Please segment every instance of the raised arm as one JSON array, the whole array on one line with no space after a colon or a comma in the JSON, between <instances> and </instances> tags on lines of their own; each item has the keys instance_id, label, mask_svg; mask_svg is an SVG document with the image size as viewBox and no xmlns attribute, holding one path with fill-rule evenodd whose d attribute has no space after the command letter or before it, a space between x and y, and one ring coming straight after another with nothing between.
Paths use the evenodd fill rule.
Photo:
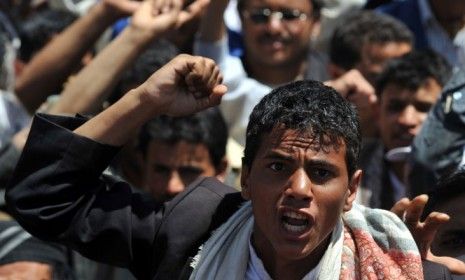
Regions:
<instances>
[{"instance_id":1,"label":"raised arm","mask_svg":"<svg viewBox=\"0 0 465 280\"><path fill-rule=\"evenodd\" d=\"M112 106L87 122L81 119L39 115L34 120L28 140L7 191L6 198L10 211L24 228L40 238L63 243L96 260L116 265L129 267L138 278L152 279L158 265L165 261L171 262L170 256L175 259L170 267L179 273L179 265L196 247L197 243L210 226L211 217L206 216L195 224L187 224L190 228L188 238L183 239L181 247L174 255L167 252L166 246L172 236L171 226L180 220L165 219L167 214L180 213L180 219L191 219L192 205L180 208L181 202L173 200L173 211L163 210L165 217L160 214L160 207L153 200L131 189L127 183L101 174L117 151L116 147L125 143L131 133L148 120L159 114L178 115L189 114L219 103L226 89L221 83L221 76L213 61L204 58L182 55L177 57L154 74L143 84L130 92ZM198 205L195 212L202 216L214 211L221 197L212 193L215 203ZM187 226L177 229L185 231ZM76 129L74 134L68 129ZM174 240L177 245L180 240ZM168 231L165 236L164 229Z\"/></svg>"},{"instance_id":2,"label":"raised arm","mask_svg":"<svg viewBox=\"0 0 465 280\"><path fill-rule=\"evenodd\" d=\"M43 50L39 52L25 68L21 76L16 80L15 91L18 97L28 111L32 113L44 102L48 95L58 93L61 86L79 63L83 55L89 50L104 31L121 16L131 13L139 7L140 3L134 0L105 0L99 2L96 6L91 9L88 14L80 18L64 31L54 38Z\"/></svg>"},{"instance_id":3,"label":"raised arm","mask_svg":"<svg viewBox=\"0 0 465 280\"><path fill-rule=\"evenodd\" d=\"M114 40L94 58L92 62L80 71L76 77L70 81L63 91L59 100L51 109L49 112L53 114L66 113L74 113L87 114L96 113L100 108L102 103L115 86L124 72L147 47L152 42L160 38L174 28L180 15L182 4L180 0L172 0L168 2L166 8L155 12L153 1L149 0L144 2L132 16L129 26Z\"/></svg>"},{"instance_id":4,"label":"raised arm","mask_svg":"<svg viewBox=\"0 0 465 280\"><path fill-rule=\"evenodd\" d=\"M215 0L210 3L207 9L205 14L202 19L199 31L199 40L207 42L215 42L223 38L226 34L226 30L223 18L224 12L230 0Z\"/></svg>"}]
</instances>

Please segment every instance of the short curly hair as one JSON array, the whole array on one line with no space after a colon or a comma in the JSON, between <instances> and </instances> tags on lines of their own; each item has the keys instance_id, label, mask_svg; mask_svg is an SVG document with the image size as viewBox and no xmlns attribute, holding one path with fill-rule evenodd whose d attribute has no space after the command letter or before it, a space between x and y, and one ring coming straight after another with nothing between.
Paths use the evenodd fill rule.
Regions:
<instances>
[{"instance_id":1,"label":"short curly hair","mask_svg":"<svg viewBox=\"0 0 465 280\"><path fill-rule=\"evenodd\" d=\"M263 98L255 107L251 114L246 134L246 142L243 161L244 165L251 167L254 159L264 136L275 128L281 128L295 130L310 133L317 147L324 150L329 147L338 148L343 140L346 148L346 162L348 174L352 175L357 169L361 143L361 133L359 119L355 108L332 88L326 86L320 82L306 80L293 82L277 88Z\"/></svg>"}]
</instances>

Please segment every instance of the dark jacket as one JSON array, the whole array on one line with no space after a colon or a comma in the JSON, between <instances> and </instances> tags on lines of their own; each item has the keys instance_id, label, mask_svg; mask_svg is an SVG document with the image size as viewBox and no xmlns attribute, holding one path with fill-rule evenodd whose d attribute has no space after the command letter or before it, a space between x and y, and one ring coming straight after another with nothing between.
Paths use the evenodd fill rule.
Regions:
<instances>
[{"instance_id":1,"label":"dark jacket","mask_svg":"<svg viewBox=\"0 0 465 280\"><path fill-rule=\"evenodd\" d=\"M196 254L199 246L209 237L209 233L229 217L242 201L240 195L233 189L211 178L198 180L184 192L169 202L162 205L156 204L151 197L134 190L127 183L108 176L101 175L119 148L100 144L72 133L61 126L73 129L80 125L85 119L66 118L38 115L34 121L29 139L7 192L7 204L18 221L24 228L42 239L60 242L71 247L89 258L102 262L129 268L138 279L178 279L187 259Z\"/></svg>"}]
</instances>

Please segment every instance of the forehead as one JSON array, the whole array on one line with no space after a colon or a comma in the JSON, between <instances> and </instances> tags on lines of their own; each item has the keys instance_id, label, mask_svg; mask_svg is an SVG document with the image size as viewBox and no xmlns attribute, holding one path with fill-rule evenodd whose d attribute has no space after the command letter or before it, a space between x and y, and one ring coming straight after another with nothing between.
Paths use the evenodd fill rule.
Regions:
<instances>
[{"instance_id":1,"label":"forehead","mask_svg":"<svg viewBox=\"0 0 465 280\"><path fill-rule=\"evenodd\" d=\"M192 164L192 163L201 164L212 165L212 161L208 149L206 145L202 143L192 143L182 140L177 142L171 143L158 140L152 140L149 144L146 157L149 162L153 163L162 164L168 166L174 166Z\"/></svg>"},{"instance_id":2,"label":"forehead","mask_svg":"<svg viewBox=\"0 0 465 280\"><path fill-rule=\"evenodd\" d=\"M310 0L242 0L243 2L244 7L266 7L274 9L284 9L282 8L291 9L297 9L302 11L311 12L312 10L312 5Z\"/></svg>"},{"instance_id":3,"label":"forehead","mask_svg":"<svg viewBox=\"0 0 465 280\"><path fill-rule=\"evenodd\" d=\"M367 60L371 63L383 63L387 60L393 58L398 57L412 50L412 46L408 43L404 42L383 42L385 43L377 42L365 42L363 45L361 55L362 53L362 60Z\"/></svg>"},{"instance_id":4,"label":"forehead","mask_svg":"<svg viewBox=\"0 0 465 280\"><path fill-rule=\"evenodd\" d=\"M437 98L438 98L442 88L437 81L432 78L428 78L417 90L410 90L397 85L392 82L387 85L384 89L381 95L381 103L391 100L395 99L410 100L415 100L423 102L427 102L432 104L436 102Z\"/></svg>"},{"instance_id":5,"label":"forehead","mask_svg":"<svg viewBox=\"0 0 465 280\"><path fill-rule=\"evenodd\" d=\"M302 131L290 129L275 128L271 132L263 134L257 153L256 159L270 157L281 156L290 160L304 160L313 159L324 160L334 164L340 165L345 167L346 161L345 157L346 151L346 147L344 142L341 138L335 143L330 141L329 137L323 137L322 142L309 131Z\"/></svg>"}]
</instances>

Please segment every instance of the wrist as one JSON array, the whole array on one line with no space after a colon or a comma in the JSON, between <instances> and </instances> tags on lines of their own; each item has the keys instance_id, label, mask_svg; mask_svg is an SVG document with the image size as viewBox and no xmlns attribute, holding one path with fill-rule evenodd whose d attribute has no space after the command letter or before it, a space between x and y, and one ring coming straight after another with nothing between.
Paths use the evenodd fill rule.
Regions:
<instances>
[{"instance_id":1,"label":"wrist","mask_svg":"<svg viewBox=\"0 0 465 280\"><path fill-rule=\"evenodd\" d=\"M144 122L149 120L159 115L164 114L164 106L160 103L158 98L159 94L158 90L153 90L153 89L149 91L147 88L148 87L145 83L140 86L132 90L127 93L128 97L133 100L136 107L135 109L140 117Z\"/></svg>"},{"instance_id":2,"label":"wrist","mask_svg":"<svg viewBox=\"0 0 465 280\"><path fill-rule=\"evenodd\" d=\"M133 24L129 24L124 30L123 32L126 32L128 37L134 43L141 46L145 46L149 44L155 40L161 37L161 34L158 32L141 27L136 26Z\"/></svg>"},{"instance_id":3,"label":"wrist","mask_svg":"<svg viewBox=\"0 0 465 280\"><path fill-rule=\"evenodd\" d=\"M125 14L110 6L104 2L100 1L89 11L94 14L96 18L101 25L106 27L111 25L119 19L125 16Z\"/></svg>"}]
</instances>

